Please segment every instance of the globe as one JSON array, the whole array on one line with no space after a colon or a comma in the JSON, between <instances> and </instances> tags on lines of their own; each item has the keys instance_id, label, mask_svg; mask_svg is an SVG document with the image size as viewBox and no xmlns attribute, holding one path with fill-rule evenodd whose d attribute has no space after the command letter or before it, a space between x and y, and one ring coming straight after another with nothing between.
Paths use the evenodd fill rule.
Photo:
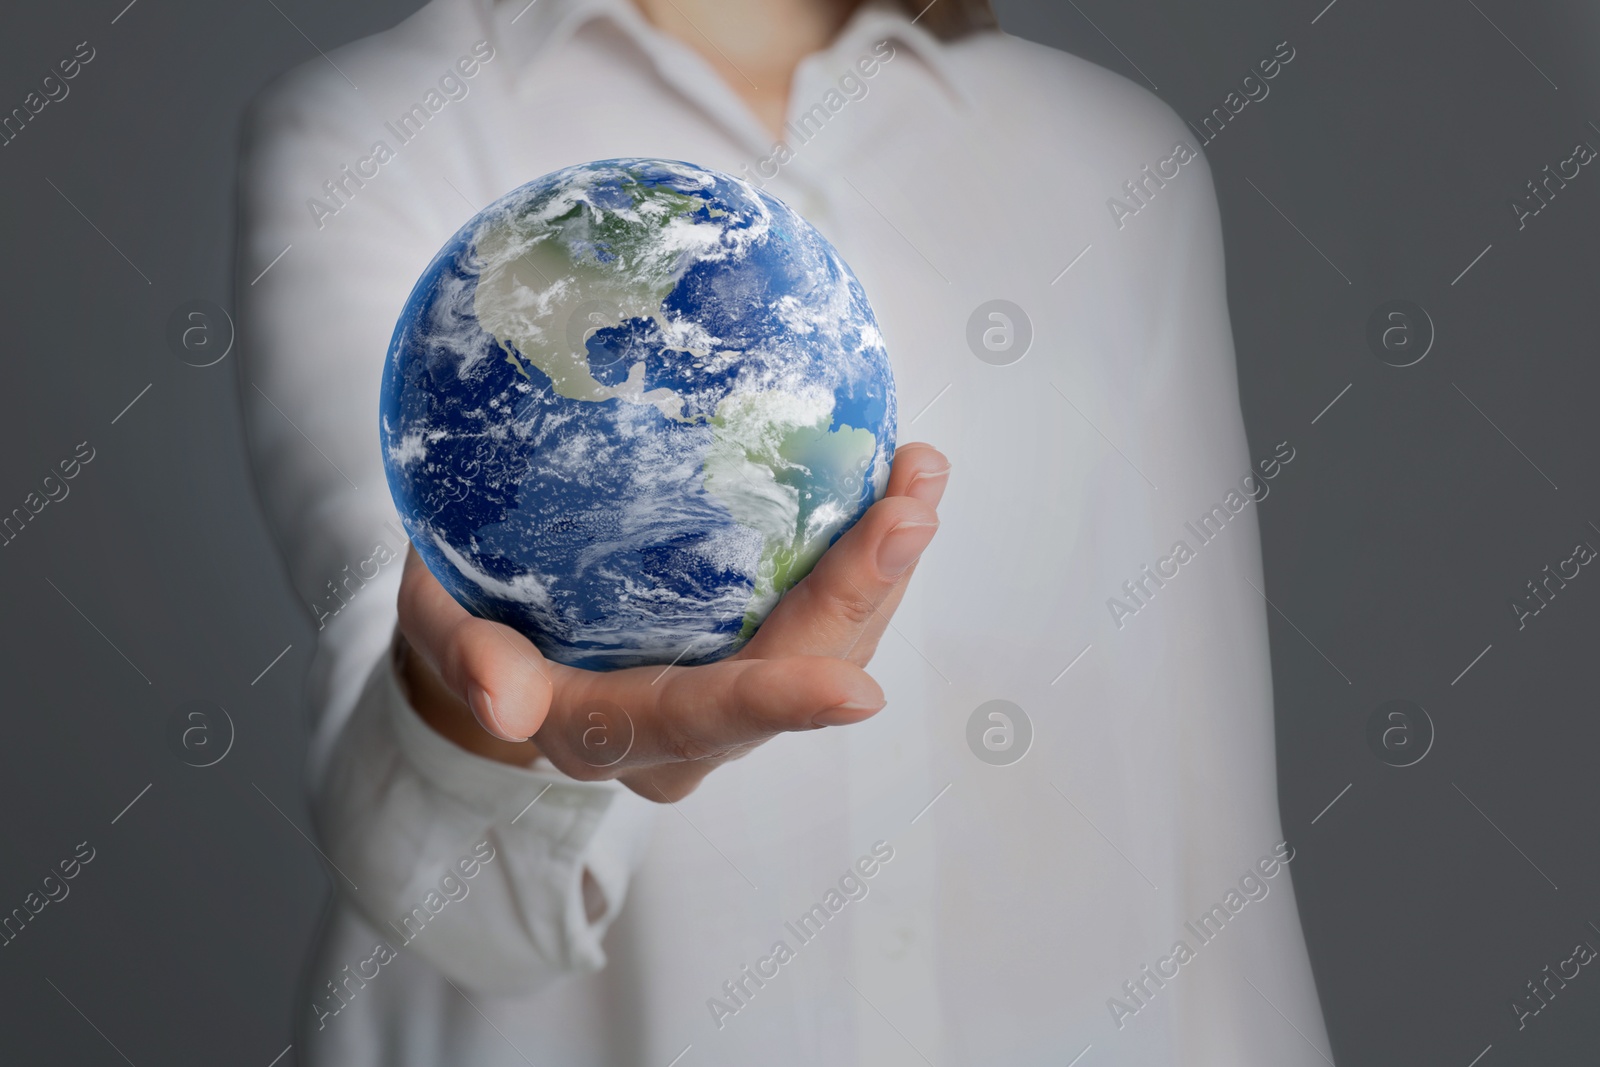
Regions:
<instances>
[{"instance_id":1,"label":"globe","mask_svg":"<svg viewBox=\"0 0 1600 1067\"><path fill-rule=\"evenodd\" d=\"M381 393L380 438L388 485L407 533L434 576L471 613L515 627L552 660L589 669L715 661L741 648L778 602L884 491L894 448L896 397L885 344L862 286L831 244L784 203L734 177L675 160L615 159L566 168L519 187L471 218L432 260L406 301L387 354Z\"/></svg>"}]
</instances>

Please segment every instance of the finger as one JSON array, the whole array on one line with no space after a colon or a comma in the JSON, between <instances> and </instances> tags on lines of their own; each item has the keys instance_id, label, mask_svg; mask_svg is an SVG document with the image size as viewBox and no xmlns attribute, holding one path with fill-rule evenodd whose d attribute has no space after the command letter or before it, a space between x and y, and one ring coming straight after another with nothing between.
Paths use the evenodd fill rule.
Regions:
<instances>
[{"instance_id":1,"label":"finger","mask_svg":"<svg viewBox=\"0 0 1600 1067\"><path fill-rule=\"evenodd\" d=\"M947 484L951 468L949 460L939 450L924 442L912 442L897 447L885 496L911 496L937 508Z\"/></svg>"},{"instance_id":2,"label":"finger","mask_svg":"<svg viewBox=\"0 0 1600 1067\"><path fill-rule=\"evenodd\" d=\"M474 616L456 602L431 573L413 548L407 554L399 596L399 627L410 646L430 664L453 695L467 705L484 730L505 741L526 741L544 722L553 694L552 676L561 668L546 661L530 641L512 628Z\"/></svg>"},{"instance_id":3,"label":"finger","mask_svg":"<svg viewBox=\"0 0 1600 1067\"><path fill-rule=\"evenodd\" d=\"M745 656L768 659L792 655L848 657L855 663L866 663L886 627L897 599L895 593L938 530L936 509L912 495L886 497L867 511L861 520L823 555L812 572L783 598L746 647Z\"/></svg>"},{"instance_id":4,"label":"finger","mask_svg":"<svg viewBox=\"0 0 1600 1067\"><path fill-rule=\"evenodd\" d=\"M852 724L874 715L885 703L883 691L874 679L858 666L828 657L794 656L771 660L732 661L727 679L701 670L684 671L671 680L658 708L658 718L668 730L716 747L721 751L769 739L779 733Z\"/></svg>"},{"instance_id":5,"label":"finger","mask_svg":"<svg viewBox=\"0 0 1600 1067\"><path fill-rule=\"evenodd\" d=\"M627 773L617 778L621 783L648 800L659 803L675 803L692 793L706 776L724 764L738 758L760 746L755 743L737 748L719 758L660 764Z\"/></svg>"},{"instance_id":6,"label":"finger","mask_svg":"<svg viewBox=\"0 0 1600 1067\"><path fill-rule=\"evenodd\" d=\"M920 441L898 447L884 499L868 510L863 519L826 552L811 574L785 596L746 647L745 656L768 658L780 655L820 655L847 656L858 665L868 662L903 593L903 586L937 528L936 508L948 482L950 462L938 449Z\"/></svg>"},{"instance_id":7,"label":"finger","mask_svg":"<svg viewBox=\"0 0 1600 1067\"><path fill-rule=\"evenodd\" d=\"M663 765L630 772L619 777L620 782L642 797L652 802L672 804L683 799L695 790L703 779L724 761L698 761Z\"/></svg>"},{"instance_id":8,"label":"finger","mask_svg":"<svg viewBox=\"0 0 1600 1067\"><path fill-rule=\"evenodd\" d=\"M935 507L940 503L948 483L951 465L943 453L925 442L910 442L897 449L896 460L885 496L907 495ZM914 563L877 607L885 619L892 619L916 569ZM853 662L864 664L872 658L880 632L872 637L871 643L860 643L850 652Z\"/></svg>"},{"instance_id":9,"label":"finger","mask_svg":"<svg viewBox=\"0 0 1600 1067\"><path fill-rule=\"evenodd\" d=\"M836 659L791 658L782 660L729 660L694 668L641 668L607 673L577 672L565 677L546 724L534 740L562 772L578 778L618 777L639 769L683 762L719 760L738 754L780 733L853 723L872 715L885 704L881 688L862 669Z\"/></svg>"}]
</instances>

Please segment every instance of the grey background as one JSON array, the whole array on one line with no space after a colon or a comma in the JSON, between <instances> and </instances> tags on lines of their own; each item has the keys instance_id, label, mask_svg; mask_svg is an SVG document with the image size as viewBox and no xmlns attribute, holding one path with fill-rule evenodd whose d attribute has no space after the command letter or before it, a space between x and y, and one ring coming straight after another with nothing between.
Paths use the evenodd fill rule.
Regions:
<instances>
[{"instance_id":1,"label":"grey background","mask_svg":"<svg viewBox=\"0 0 1600 1067\"><path fill-rule=\"evenodd\" d=\"M1206 150L1221 194L1241 386L1253 455L1289 439L1299 456L1261 508L1272 619L1283 826L1299 852L1293 874L1335 1054L1340 1064L1425 1064L1506 1064L1593 1064L1600 1053L1600 979L1585 971L1519 1033L1509 1003L1583 938L1600 947L1593 691L1600 583L1588 568L1520 632L1509 600L1583 538L1600 547L1596 418L1600 165L1590 166L1520 233L1507 201L1581 139L1600 148L1600 10L1579 0L1417 0L1411 3L1134 0L999 0L1004 26L1151 84L1182 116L1197 122L1284 39L1298 55ZM233 360L202 370L179 363L164 341L168 313L191 297L229 304L236 135L241 106L277 72L330 48L399 20L416 0L208 4L193 0L45 4L9 12L0 42L0 111L8 111L85 38L98 55L0 157L7 355L0 401L0 511L10 511L85 439L96 457L0 556L6 722L0 759L0 913L17 906L83 840L97 855L0 956L0 1059L10 1062L266 1065L293 1040L297 978L331 884L309 841L300 785L307 724L299 697L313 631L282 577L246 479ZM1381 364L1364 340L1369 313L1391 298L1421 303L1438 331L1429 357L1403 370ZM1385 765L1366 744L1366 722L1379 703L1401 697L1425 706L1438 734L1425 760L1404 769ZM179 759L173 709L191 699L225 706L238 735L226 760L199 770Z\"/></svg>"}]
</instances>

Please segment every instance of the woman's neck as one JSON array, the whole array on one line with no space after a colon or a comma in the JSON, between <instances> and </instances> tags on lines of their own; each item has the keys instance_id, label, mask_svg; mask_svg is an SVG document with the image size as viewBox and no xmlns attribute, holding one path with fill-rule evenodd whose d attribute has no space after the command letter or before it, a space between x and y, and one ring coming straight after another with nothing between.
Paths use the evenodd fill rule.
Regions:
<instances>
[{"instance_id":1,"label":"woman's neck","mask_svg":"<svg viewBox=\"0 0 1600 1067\"><path fill-rule=\"evenodd\" d=\"M697 50L740 96L768 130L779 137L787 114L788 98L794 73L802 59L830 43L857 4L856 0L634 0L638 7L656 27Z\"/></svg>"}]
</instances>

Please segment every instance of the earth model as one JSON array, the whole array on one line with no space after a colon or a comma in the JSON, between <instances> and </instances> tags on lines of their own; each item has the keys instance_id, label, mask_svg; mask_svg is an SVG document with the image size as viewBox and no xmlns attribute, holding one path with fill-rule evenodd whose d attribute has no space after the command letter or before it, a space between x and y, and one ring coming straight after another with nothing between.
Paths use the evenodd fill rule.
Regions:
<instances>
[{"instance_id":1,"label":"earth model","mask_svg":"<svg viewBox=\"0 0 1600 1067\"><path fill-rule=\"evenodd\" d=\"M552 660L590 669L714 661L740 648L781 598L885 489L894 447L896 399L887 352L864 290L831 244L786 205L736 178L681 162L619 158L563 169L518 188L472 218L433 259L406 302L388 351L381 396L380 433L388 484L410 539L434 575L468 611L521 630Z\"/></svg>"}]
</instances>

